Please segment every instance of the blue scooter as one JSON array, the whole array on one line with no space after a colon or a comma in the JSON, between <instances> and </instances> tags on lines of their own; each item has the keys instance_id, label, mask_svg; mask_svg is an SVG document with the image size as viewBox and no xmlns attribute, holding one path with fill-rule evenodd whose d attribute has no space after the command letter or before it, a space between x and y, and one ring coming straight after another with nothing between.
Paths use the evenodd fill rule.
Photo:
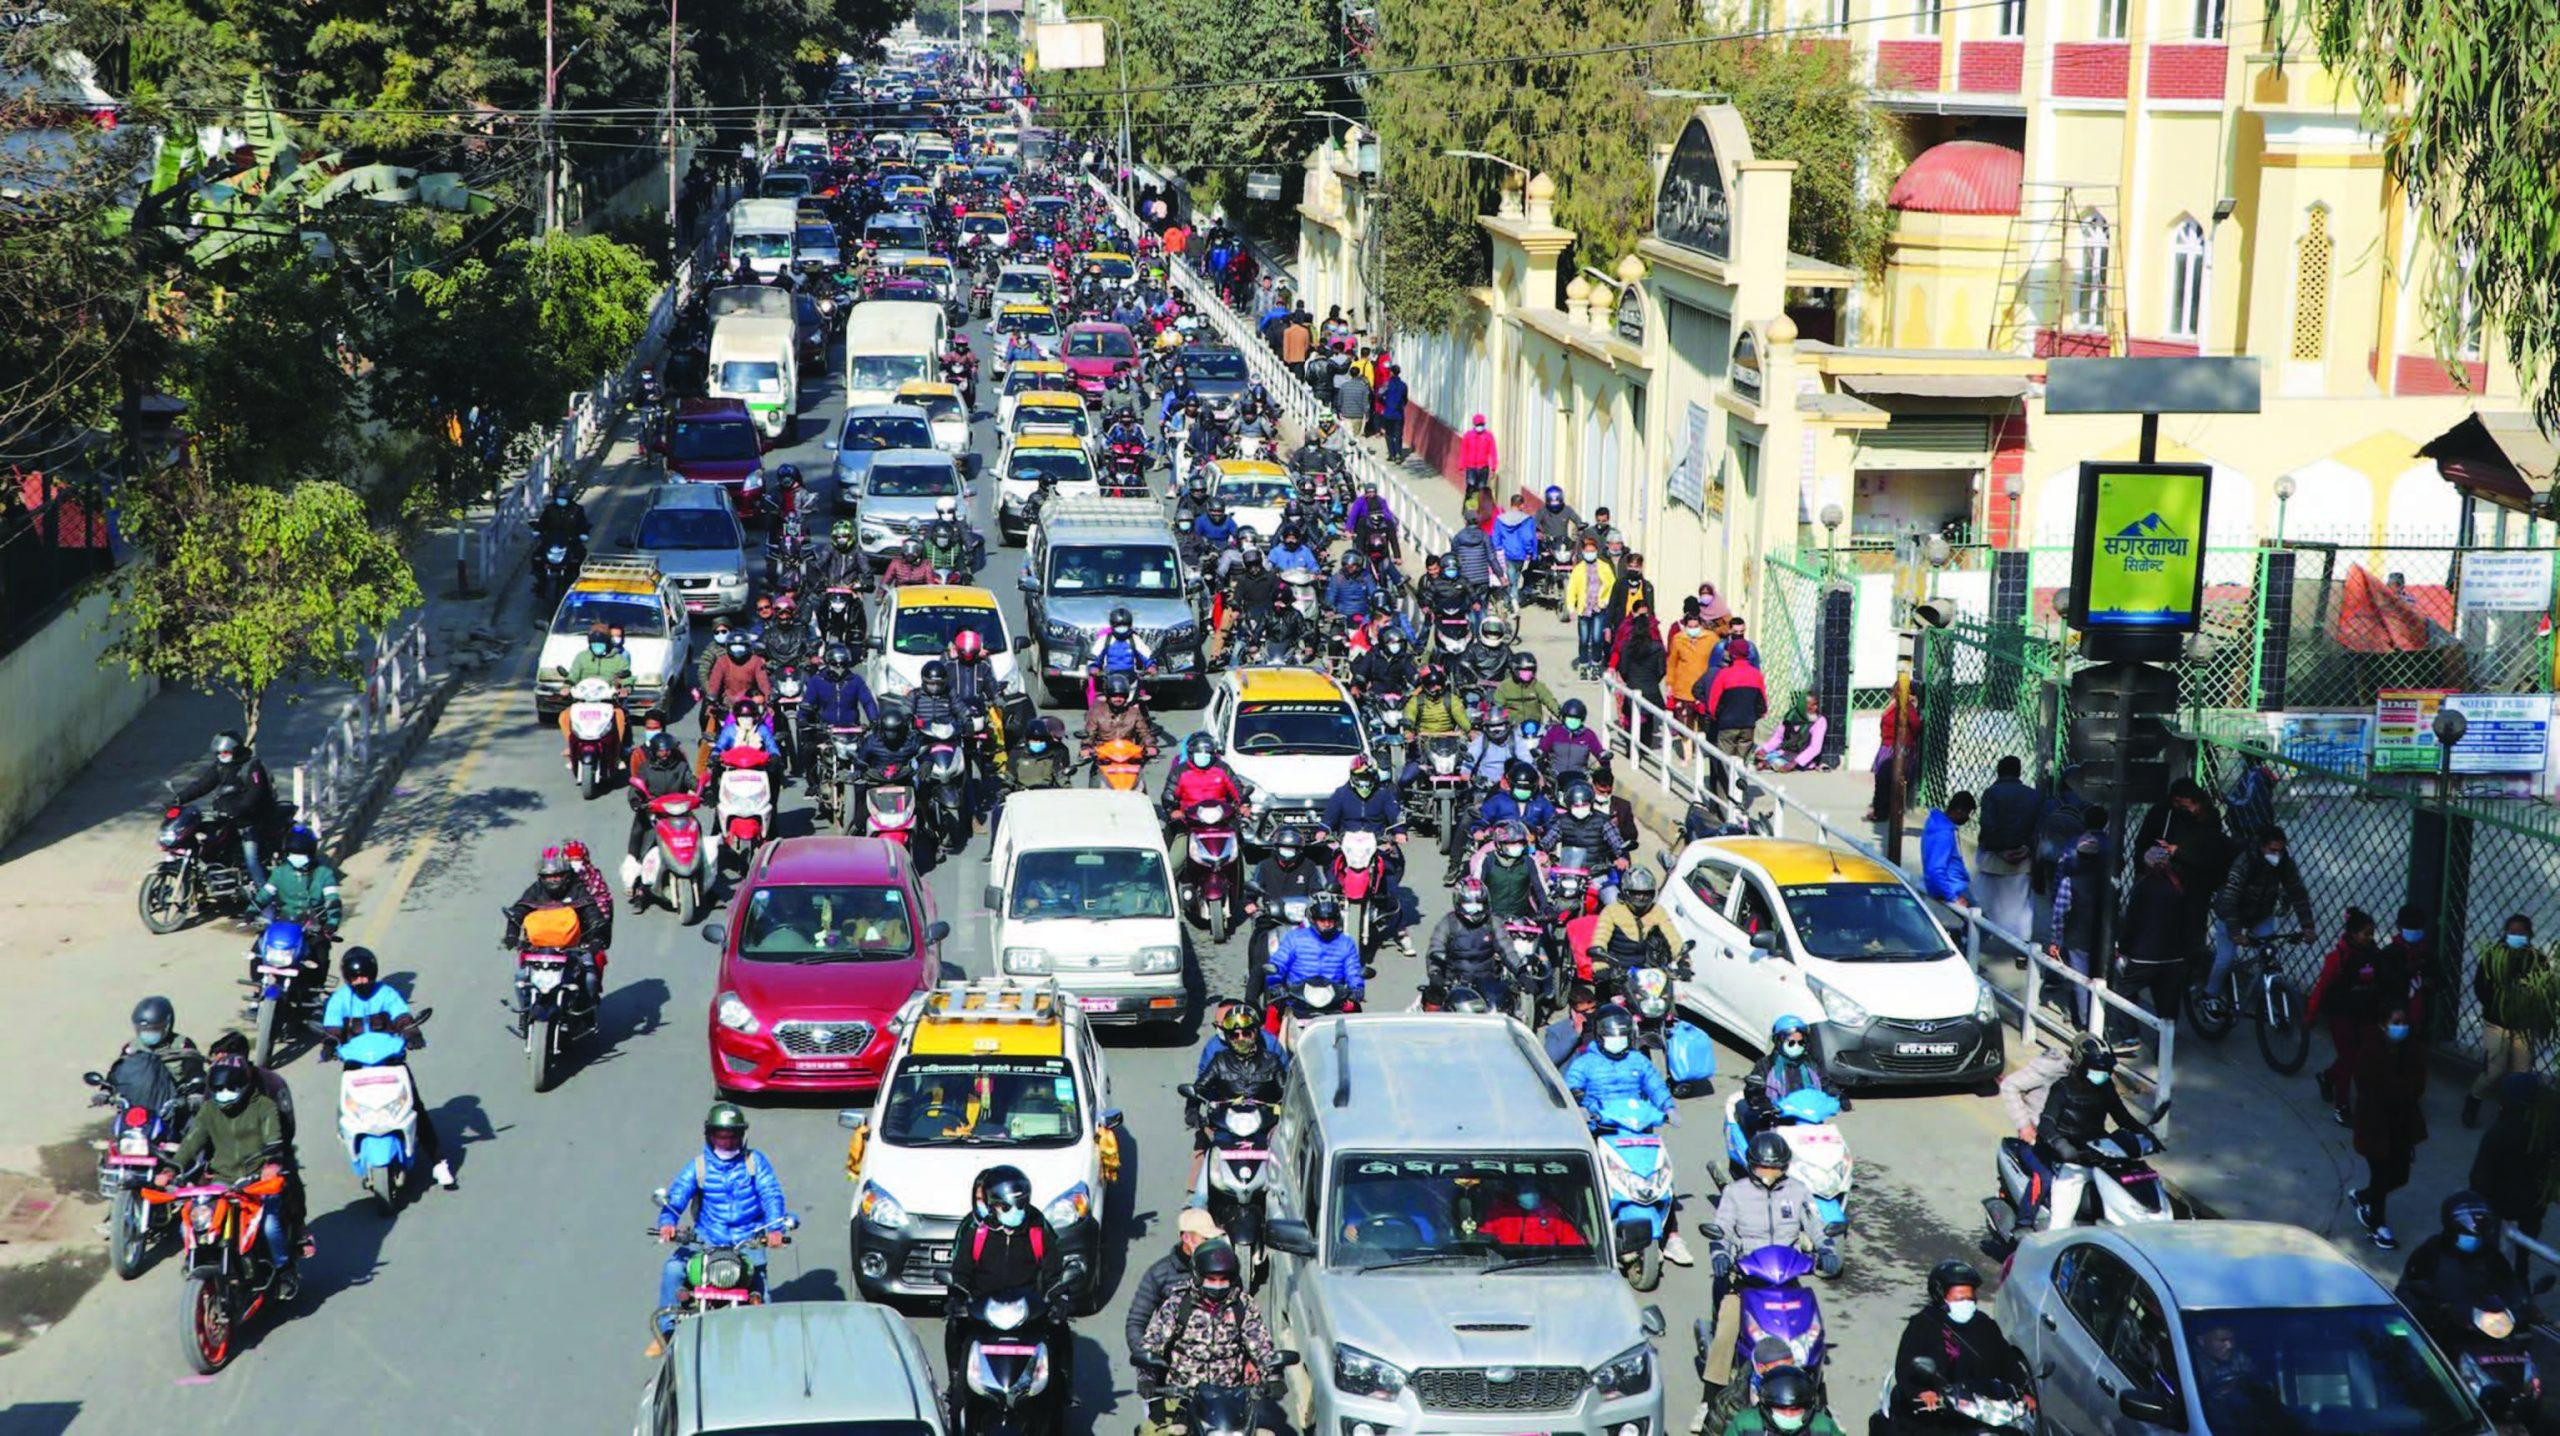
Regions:
<instances>
[{"instance_id":1,"label":"blue scooter","mask_svg":"<svg viewBox=\"0 0 2560 1436\"><path fill-rule=\"evenodd\" d=\"M1585 1106L1606 1185L1620 1266L1636 1290L1652 1291L1661 1280L1662 1242L1668 1230L1675 1196L1675 1174L1671 1153L1659 1131L1671 1114L1640 1097L1621 1097Z\"/></svg>"},{"instance_id":2,"label":"blue scooter","mask_svg":"<svg viewBox=\"0 0 2560 1436\"><path fill-rule=\"evenodd\" d=\"M338 1130L353 1172L386 1217L395 1211L415 1160L418 1115L415 1087L406 1062L408 1040L391 1032L367 1032L337 1051L343 1070L338 1108ZM433 1014L430 1007L413 1012L414 1025L422 1025Z\"/></svg>"}]
</instances>

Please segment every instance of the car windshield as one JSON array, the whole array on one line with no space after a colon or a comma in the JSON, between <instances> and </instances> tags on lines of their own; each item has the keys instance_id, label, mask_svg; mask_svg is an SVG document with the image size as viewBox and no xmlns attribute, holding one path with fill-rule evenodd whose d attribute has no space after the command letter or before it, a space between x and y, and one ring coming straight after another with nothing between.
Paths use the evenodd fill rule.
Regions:
<instances>
[{"instance_id":1,"label":"car windshield","mask_svg":"<svg viewBox=\"0 0 2560 1436\"><path fill-rule=\"evenodd\" d=\"M955 470L949 464L875 463L869 474L866 491L872 497L924 497L955 496L960 492Z\"/></svg>"},{"instance_id":2,"label":"car windshield","mask_svg":"<svg viewBox=\"0 0 2560 1436\"><path fill-rule=\"evenodd\" d=\"M905 382L928 377L929 356L910 353L857 354L849 360L849 387L858 390L893 390Z\"/></svg>"},{"instance_id":3,"label":"car windshield","mask_svg":"<svg viewBox=\"0 0 2560 1436\"><path fill-rule=\"evenodd\" d=\"M1134 343L1128 332L1117 330L1076 332L1068 337L1066 351L1067 355L1079 357L1130 358L1136 354Z\"/></svg>"},{"instance_id":4,"label":"car windshield","mask_svg":"<svg viewBox=\"0 0 2560 1436\"><path fill-rule=\"evenodd\" d=\"M1216 381L1243 381L1246 377L1246 366L1242 355L1232 350L1196 350L1184 355L1182 362L1185 373L1192 378Z\"/></svg>"},{"instance_id":5,"label":"car windshield","mask_svg":"<svg viewBox=\"0 0 2560 1436\"><path fill-rule=\"evenodd\" d=\"M743 541L736 521L728 513L712 508L660 508L652 510L642 518L637 536L639 549L647 551L739 549Z\"/></svg>"},{"instance_id":6,"label":"car windshield","mask_svg":"<svg viewBox=\"0 0 2560 1436\"><path fill-rule=\"evenodd\" d=\"M1044 475L1052 476L1061 483L1083 481L1092 477L1089 464L1080 450L1068 449L1016 450L1010 466L1010 477L1018 481L1035 482Z\"/></svg>"},{"instance_id":7,"label":"car windshield","mask_svg":"<svg viewBox=\"0 0 2560 1436\"><path fill-rule=\"evenodd\" d=\"M1003 314L999 319L997 327L1000 333L1022 333L1037 336L1052 336L1058 332L1055 314L1046 310Z\"/></svg>"},{"instance_id":8,"label":"car windshield","mask_svg":"<svg viewBox=\"0 0 2560 1436\"><path fill-rule=\"evenodd\" d=\"M2353 1308L2205 1310L2182 1314L2201 1405L2211 1436L2308 1436L2312 1433L2355 1433L2359 1436L2447 1436L2480 1430L2451 1374L2398 1305Z\"/></svg>"},{"instance_id":9,"label":"car windshield","mask_svg":"<svg viewBox=\"0 0 2560 1436\"><path fill-rule=\"evenodd\" d=\"M799 174L767 174L759 184L759 196L769 198L797 198L810 192L812 185L808 176Z\"/></svg>"},{"instance_id":10,"label":"car windshield","mask_svg":"<svg viewBox=\"0 0 2560 1436\"><path fill-rule=\"evenodd\" d=\"M1004 232L1008 227L1006 220L997 215L965 215L959 225L963 232L973 234L995 234Z\"/></svg>"},{"instance_id":11,"label":"car windshield","mask_svg":"<svg viewBox=\"0 0 2560 1436\"><path fill-rule=\"evenodd\" d=\"M1087 271L1114 280L1131 278L1135 271L1133 262L1127 258L1113 257L1088 259L1085 267Z\"/></svg>"},{"instance_id":12,"label":"car windshield","mask_svg":"<svg viewBox=\"0 0 2560 1436\"><path fill-rule=\"evenodd\" d=\"M777 362L732 360L722 364L713 386L718 391L733 394L775 395L780 392L782 385L781 367Z\"/></svg>"},{"instance_id":13,"label":"car windshield","mask_svg":"<svg viewBox=\"0 0 2560 1436\"><path fill-rule=\"evenodd\" d=\"M1177 558L1170 545L1148 544L1066 546L1052 550L1047 590L1054 594L1156 596L1171 596L1179 591Z\"/></svg>"},{"instance_id":14,"label":"car windshield","mask_svg":"<svg viewBox=\"0 0 2560 1436\"><path fill-rule=\"evenodd\" d=\"M945 606L909 606L900 608L892 641L893 650L900 655L941 657L957 634L965 630L978 634L986 652L992 655L1008 651L1000 615L992 608Z\"/></svg>"},{"instance_id":15,"label":"car windshield","mask_svg":"<svg viewBox=\"0 0 2560 1436\"><path fill-rule=\"evenodd\" d=\"M932 1429L922 1422L910 1420L831 1420L814 1422L793 1422L783 1425L760 1424L701 1428L704 1436L932 1436Z\"/></svg>"},{"instance_id":16,"label":"car windshield","mask_svg":"<svg viewBox=\"0 0 2560 1436\"><path fill-rule=\"evenodd\" d=\"M583 635L596 626L620 627L627 637L658 637L664 634L662 610L658 602L646 595L574 590L564 598L552 627L554 633Z\"/></svg>"},{"instance_id":17,"label":"car windshield","mask_svg":"<svg viewBox=\"0 0 2560 1436\"><path fill-rule=\"evenodd\" d=\"M925 411L929 422L939 422L952 420L963 420L967 417L959 397L948 395L929 395L920 394L904 396L900 402L911 404Z\"/></svg>"},{"instance_id":18,"label":"car windshield","mask_svg":"<svg viewBox=\"0 0 2560 1436\"><path fill-rule=\"evenodd\" d=\"M1016 272L1000 274L994 288L997 294L1036 295L1046 293L1046 281L1042 275Z\"/></svg>"},{"instance_id":19,"label":"car windshield","mask_svg":"<svg viewBox=\"0 0 2560 1436\"><path fill-rule=\"evenodd\" d=\"M1230 748L1235 754L1354 755L1362 752L1357 722L1347 705L1336 702L1245 702L1238 705Z\"/></svg>"},{"instance_id":20,"label":"car windshield","mask_svg":"<svg viewBox=\"0 0 2560 1436\"><path fill-rule=\"evenodd\" d=\"M1174 913L1162 855L1145 849L1110 848L1102 849L1053 849L1025 852L1016 863L1007 914L1014 919L1170 919Z\"/></svg>"},{"instance_id":21,"label":"car windshield","mask_svg":"<svg viewBox=\"0 0 2560 1436\"><path fill-rule=\"evenodd\" d=\"M802 250L833 250L838 248L838 237L831 224L801 225L796 231L796 242Z\"/></svg>"},{"instance_id":22,"label":"car windshield","mask_svg":"<svg viewBox=\"0 0 2560 1436\"><path fill-rule=\"evenodd\" d=\"M1587 1151L1510 1154L1480 1152L1346 1154L1337 1159L1326 1222L1331 1232L1330 1263L1336 1269L1356 1271L1427 1264L1464 1265L1495 1273L1507 1264L1597 1266L1604 1225Z\"/></svg>"},{"instance_id":23,"label":"car windshield","mask_svg":"<svg viewBox=\"0 0 2560 1436\"><path fill-rule=\"evenodd\" d=\"M1277 476L1266 477L1232 478L1220 482L1214 496L1231 507L1283 507L1295 493L1294 484L1288 479Z\"/></svg>"},{"instance_id":24,"label":"car windshield","mask_svg":"<svg viewBox=\"0 0 2560 1436\"><path fill-rule=\"evenodd\" d=\"M1076 1083L1069 1065L1061 1058L984 1058L958 1059L917 1058L901 1064L891 1082L882 1118L881 1138L895 1145L1058 1147L1071 1145L1081 1134Z\"/></svg>"},{"instance_id":25,"label":"car windshield","mask_svg":"<svg viewBox=\"0 0 2560 1436\"><path fill-rule=\"evenodd\" d=\"M1031 429L1045 429L1071 432L1080 437L1089 433L1090 421L1086 409L1079 403L1074 405L1048 404L1018 406L1014 416L1014 429L1016 433Z\"/></svg>"},{"instance_id":26,"label":"car windshield","mask_svg":"<svg viewBox=\"0 0 2560 1436\"><path fill-rule=\"evenodd\" d=\"M680 418L674 422L669 445L670 457L674 462L756 460L760 453L756 432L751 423L736 419L688 420Z\"/></svg>"},{"instance_id":27,"label":"car windshield","mask_svg":"<svg viewBox=\"0 0 2560 1436\"><path fill-rule=\"evenodd\" d=\"M755 888L739 923L738 956L753 961L824 963L906 957L913 955L916 924L904 890L893 886L782 885Z\"/></svg>"},{"instance_id":28,"label":"car windshield","mask_svg":"<svg viewBox=\"0 0 2560 1436\"><path fill-rule=\"evenodd\" d=\"M930 428L926 420L911 416L851 416L845 421L840 442L844 450L923 449L932 447Z\"/></svg>"},{"instance_id":29,"label":"car windshield","mask_svg":"<svg viewBox=\"0 0 2560 1436\"><path fill-rule=\"evenodd\" d=\"M1951 949L1915 897L1898 883L1841 883L1788 886L1783 891L1803 949L1812 956L1839 961L1890 961L1931 959L1946 955Z\"/></svg>"},{"instance_id":30,"label":"car windshield","mask_svg":"<svg viewBox=\"0 0 2560 1436\"><path fill-rule=\"evenodd\" d=\"M793 240L789 234L774 232L751 232L734 236L732 242L733 252L760 259L788 258L792 251Z\"/></svg>"}]
</instances>

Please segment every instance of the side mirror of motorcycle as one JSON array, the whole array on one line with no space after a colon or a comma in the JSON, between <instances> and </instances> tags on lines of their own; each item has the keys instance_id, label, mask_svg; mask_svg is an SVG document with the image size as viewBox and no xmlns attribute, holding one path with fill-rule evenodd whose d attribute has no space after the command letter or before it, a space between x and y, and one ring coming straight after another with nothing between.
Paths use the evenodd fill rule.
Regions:
<instances>
[{"instance_id":1,"label":"side mirror of motorcycle","mask_svg":"<svg viewBox=\"0 0 2560 1436\"><path fill-rule=\"evenodd\" d=\"M1659 1304L1649 1304L1640 1310L1640 1327L1648 1338L1659 1339L1667 1332L1667 1321Z\"/></svg>"},{"instance_id":2,"label":"side mirror of motorcycle","mask_svg":"<svg viewBox=\"0 0 2560 1436\"><path fill-rule=\"evenodd\" d=\"M1914 1358L1911 1364L1911 1374L1920 1381L1929 1382L1938 1382L1943 1380L1942 1370L1934 1357L1923 1355Z\"/></svg>"},{"instance_id":3,"label":"side mirror of motorcycle","mask_svg":"<svg viewBox=\"0 0 2560 1436\"><path fill-rule=\"evenodd\" d=\"M2118 1397L2118 1409L2128 1419L2153 1426L2182 1431L2188 1427L2183 1406L2163 1394L2149 1391L2125 1390Z\"/></svg>"},{"instance_id":4,"label":"side mirror of motorcycle","mask_svg":"<svg viewBox=\"0 0 2560 1436\"><path fill-rule=\"evenodd\" d=\"M947 940L951 933L951 927L947 921L936 921L929 926L925 935L928 944L937 944Z\"/></svg>"},{"instance_id":5,"label":"side mirror of motorcycle","mask_svg":"<svg viewBox=\"0 0 2560 1436\"><path fill-rule=\"evenodd\" d=\"M829 452L837 451L839 445L837 439L831 436L822 440L822 448Z\"/></svg>"},{"instance_id":6,"label":"side mirror of motorcycle","mask_svg":"<svg viewBox=\"0 0 2560 1436\"><path fill-rule=\"evenodd\" d=\"M82 1074L82 1080L85 1085L95 1088L103 1088L105 1084L105 1077L97 1071L87 1071Z\"/></svg>"},{"instance_id":7,"label":"side mirror of motorcycle","mask_svg":"<svg viewBox=\"0 0 2560 1436\"><path fill-rule=\"evenodd\" d=\"M716 946L724 943L728 933L724 923L710 923L701 928L701 939L705 942Z\"/></svg>"},{"instance_id":8,"label":"side mirror of motorcycle","mask_svg":"<svg viewBox=\"0 0 2560 1436\"><path fill-rule=\"evenodd\" d=\"M1196 1084L1188 1083L1177 1084L1176 1091L1177 1095L1187 1100L1197 1100ZM89 1074L93 1077L97 1074Z\"/></svg>"},{"instance_id":9,"label":"side mirror of motorcycle","mask_svg":"<svg viewBox=\"0 0 2560 1436\"><path fill-rule=\"evenodd\" d=\"M1725 1230L1720 1223L1713 1221L1704 1221L1699 1223L1696 1229L1700 1235L1712 1241L1722 1242L1726 1236Z\"/></svg>"},{"instance_id":10,"label":"side mirror of motorcycle","mask_svg":"<svg viewBox=\"0 0 2560 1436\"><path fill-rule=\"evenodd\" d=\"M1272 1218L1265 1224L1264 1236L1271 1249L1295 1256L1310 1257L1315 1254L1316 1244L1313 1230L1305 1221L1287 1218Z\"/></svg>"},{"instance_id":11,"label":"side mirror of motorcycle","mask_svg":"<svg viewBox=\"0 0 2560 1436\"><path fill-rule=\"evenodd\" d=\"M663 1186L652 1190L651 1201L655 1206L664 1209L667 1197L667 1190Z\"/></svg>"}]
</instances>

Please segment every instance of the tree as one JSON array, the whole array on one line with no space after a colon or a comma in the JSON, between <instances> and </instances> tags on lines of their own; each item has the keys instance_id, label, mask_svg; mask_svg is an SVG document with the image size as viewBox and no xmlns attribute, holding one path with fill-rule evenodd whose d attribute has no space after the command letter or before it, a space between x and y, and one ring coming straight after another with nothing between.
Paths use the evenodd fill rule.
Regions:
<instances>
[{"instance_id":1,"label":"tree","mask_svg":"<svg viewBox=\"0 0 2560 1436\"><path fill-rule=\"evenodd\" d=\"M245 290L230 296L220 312L200 324L182 351L178 368L200 461L231 480L283 488L301 480L341 477L353 462L359 385L354 372L355 343L349 327L349 294L336 271L279 248Z\"/></svg>"},{"instance_id":2,"label":"tree","mask_svg":"<svg viewBox=\"0 0 2560 1436\"><path fill-rule=\"evenodd\" d=\"M242 704L244 731L255 743L264 697L280 682L317 678L356 679L360 644L421 602L420 591L394 540L369 526L361 498L336 482L306 482L287 490L215 483L203 469L165 473L151 482L126 485L120 505L125 532L149 555L112 576L112 610L124 629L107 654L130 670L227 694Z\"/></svg>"},{"instance_id":3,"label":"tree","mask_svg":"<svg viewBox=\"0 0 2560 1436\"><path fill-rule=\"evenodd\" d=\"M532 324L524 339L557 396L553 407L623 362L642 337L657 287L647 256L606 236L554 232L536 240L511 242L500 258L515 263Z\"/></svg>"},{"instance_id":4,"label":"tree","mask_svg":"<svg viewBox=\"0 0 2560 1436\"><path fill-rule=\"evenodd\" d=\"M2425 0L2313 0L2308 13L2321 63L2346 76L2360 102L2366 127L2381 134L2388 171L2404 189L2429 238L2434 269L2427 288L2440 317L2433 336L2439 354L2452 361L2462 341L2464 297L2497 326L2545 430L2560 429L2560 209L2560 52L2550 0L2482 0L2458 5ZM2284 34L2281 11L2270 3L2268 29Z\"/></svg>"}]
</instances>

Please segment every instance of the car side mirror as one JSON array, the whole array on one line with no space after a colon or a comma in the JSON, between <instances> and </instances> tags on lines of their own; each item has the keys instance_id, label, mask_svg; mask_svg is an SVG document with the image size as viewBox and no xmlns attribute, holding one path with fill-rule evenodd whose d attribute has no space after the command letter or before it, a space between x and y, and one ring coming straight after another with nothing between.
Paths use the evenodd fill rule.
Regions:
<instances>
[{"instance_id":1,"label":"car side mirror","mask_svg":"<svg viewBox=\"0 0 2560 1436\"><path fill-rule=\"evenodd\" d=\"M1276 1352L1273 1364L1275 1369L1285 1369L1301 1365L1303 1358L1299 1351L1292 1349L1283 1349Z\"/></svg>"},{"instance_id":2,"label":"car side mirror","mask_svg":"<svg viewBox=\"0 0 2560 1436\"><path fill-rule=\"evenodd\" d=\"M838 1125L848 1131L861 1132L867 1128L867 1115L858 1109L841 1109L837 1115Z\"/></svg>"},{"instance_id":3,"label":"car side mirror","mask_svg":"<svg viewBox=\"0 0 2560 1436\"><path fill-rule=\"evenodd\" d=\"M999 910L1002 906L1002 891L997 885L990 883L984 887L982 895L982 905L991 912Z\"/></svg>"},{"instance_id":4,"label":"car side mirror","mask_svg":"<svg viewBox=\"0 0 2560 1436\"><path fill-rule=\"evenodd\" d=\"M1316 1244L1313 1230L1306 1221L1288 1218L1273 1218L1265 1223L1264 1237L1271 1248L1294 1256L1311 1257L1315 1254Z\"/></svg>"},{"instance_id":5,"label":"car side mirror","mask_svg":"<svg viewBox=\"0 0 2560 1436\"><path fill-rule=\"evenodd\" d=\"M701 930L701 938L704 942L714 945L724 944L727 936L727 929L725 924L715 922L705 925Z\"/></svg>"},{"instance_id":6,"label":"car side mirror","mask_svg":"<svg viewBox=\"0 0 2560 1436\"><path fill-rule=\"evenodd\" d=\"M1124 1114L1120 1108L1106 1108L1100 1112L1097 1119L1099 1126L1107 1130L1117 1131L1123 1126Z\"/></svg>"},{"instance_id":7,"label":"car side mirror","mask_svg":"<svg viewBox=\"0 0 2560 1436\"><path fill-rule=\"evenodd\" d=\"M1034 639L1027 634L1013 636L1010 646L1016 652L1029 651L1034 645Z\"/></svg>"},{"instance_id":8,"label":"car side mirror","mask_svg":"<svg viewBox=\"0 0 2560 1436\"><path fill-rule=\"evenodd\" d=\"M2183 1406L2160 1393L2144 1391L2126 1390L2118 1396L2119 1411L2128 1419L2163 1428L2184 1431L2188 1426Z\"/></svg>"},{"instance_id":9,"label":"car side mirror","mask_svg":"<svg viewBox=\"0 0 2560 1436\"><path fill-rule=\"evenodd\" d=\"M951 928L949 922L938 920L929 925L924 936L928 944L938 944L948 939L951 933Z\"/></svg>"},{"instance_id":10,"label":"car side mirror","mask_svg":"<svg viewBox=\"0 0 2560 1436\"><path fill-rule=\"evenodd\" d=\"M1018 588L1025 593L1038 593L1038 581L1030 569L1026 567L1018 577Z\"/></svg>"},{"instance_id":11,"label":"car side mirror","mask_svg":"<svg viewBox=\"0 0 2560 1436\"><path fill-rule=\"evenodd\" d=\"M1640 1326L1647 1337L1658 1339L1667 1332L1667 1323L1663 1312L1659 1305L1649 1304L1640 1311Z\"/></svg>"},{"instance_id":12,"label":"car side mirror","mask_svg":"<svg viewBox=\"0 0 2560 1436\"><path fill-rule=\"evenodd\" d=\"M1777 935L1773 932L1764 930L1750 935L1750 947L1756 951L1764 953L1774 953L1778 951Z\"/></svg>"},{"instance_id":13,"label":"car side mirror","mask_svg":"<svg viewBox=\"0 0 2560 1436\"><path fill-rule=\"evenodd\" d=\"M821 441L823 449L829 452L836 452L839 447L838 441L833 437L827 437Z\"/></svg>"}]
</instances>

